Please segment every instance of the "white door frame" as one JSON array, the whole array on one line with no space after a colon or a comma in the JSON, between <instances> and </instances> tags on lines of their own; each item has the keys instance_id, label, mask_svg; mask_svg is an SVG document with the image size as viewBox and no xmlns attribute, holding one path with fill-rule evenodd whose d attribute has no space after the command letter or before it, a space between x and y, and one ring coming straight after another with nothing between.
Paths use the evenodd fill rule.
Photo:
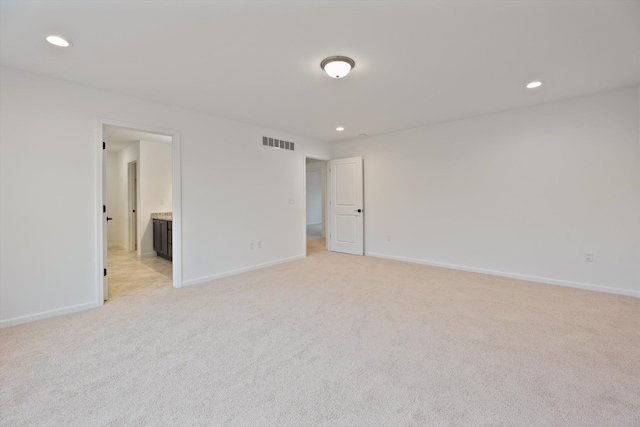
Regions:
<instances>
[{"instance_id":1,"label":"white door frame","mask_svg":"<svg viewBox=\"0 0 640 427\"><path fill-rule=\"evenodd\" d=\"M307 242L306 219L306 202L307 198L306 189L306 160L309 159L325 162L325 168L323 172L324 197L323 216L323 226L324 230L329 230L329 196L328 189L330 188L329 183L328 167L330 159L326 159L320 157L303 155L303 185L302 183L303 191L303 198L302 202L304 207L304 215L302 239L303 244L302 245L304 256L307 257ZM326 236L326 231L325 234L325 241L326 243L325 248L330 251L330 244L329 240Z\"/></svg>"},{"instance_id":2,"label":"white door frame","mask_svg":"<svg viewBox=\"0 0 640 427\"><path fill-rule=\"evenodd\" d=\"M104 260L105 243L107 237L103 229L105 218L102 207L106 200L106 195L103 190L103 159L107 151L103 149L104 133L104 126L113 126L133 130L164 135L172 137L172 204L173 218L172 229L173 261L172 265L173 275L173 287L178 288L182 287L182 253L181 200L181 135L179 131L123 121L97 118L96 123L97 128L95 145L96 149L96 226L95 230L97 255L96 260L96 267L95 302L96 306L104 305L104 279L103 270L106 266Z\"/></svg>"}]
</instances>

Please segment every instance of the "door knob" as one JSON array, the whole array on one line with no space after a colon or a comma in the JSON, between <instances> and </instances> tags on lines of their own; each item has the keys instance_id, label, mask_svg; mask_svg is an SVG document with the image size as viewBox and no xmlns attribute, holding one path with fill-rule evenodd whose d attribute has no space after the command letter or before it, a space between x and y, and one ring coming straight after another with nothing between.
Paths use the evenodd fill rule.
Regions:
<instances>
[{"instance_id":1,"label":"door knob","mask_svg":"<svg viewBox=\"0 0 640 427\"><path fill-rule=\"evenodd\" d=\"M113 220L113 218L107 217L106 220L108 221Z\"/></svg>"},{"instance_id":2,"label":"door knob","mask_svg":"<svg viewBox=\"0 0 640 427\"><path fill-rule=\"evenodd\" d=\"M362 209L358 209L353 211L356 212L361 213L362 211Z\"/></svg>"}]
</instances>

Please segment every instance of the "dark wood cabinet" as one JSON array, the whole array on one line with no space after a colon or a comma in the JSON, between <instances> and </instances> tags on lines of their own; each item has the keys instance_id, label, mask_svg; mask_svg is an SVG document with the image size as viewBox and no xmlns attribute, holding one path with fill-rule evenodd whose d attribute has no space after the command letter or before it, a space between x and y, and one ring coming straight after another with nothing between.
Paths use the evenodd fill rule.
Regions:
<instances>
[{"instance_id":1,"label":"dark wood cabinet","mask_svg":"<svg viewBox=\"0 0 640 427\"><path fill-rule=\"evenodd\" d=\"M157 254L159 256L172 261L172 220L153 219L153 247Z\"/></svg>"}]
</instances>

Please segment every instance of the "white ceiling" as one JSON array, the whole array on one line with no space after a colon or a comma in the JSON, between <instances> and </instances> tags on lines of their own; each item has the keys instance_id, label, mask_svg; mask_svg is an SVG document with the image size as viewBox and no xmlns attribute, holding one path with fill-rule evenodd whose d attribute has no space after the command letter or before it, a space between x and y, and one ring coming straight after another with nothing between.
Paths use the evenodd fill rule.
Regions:
<instances>
[{"instance_id":1,"label":"white ceiling","mask_svg":"<svg viewBox=\"0 0 640 427\"><path fill-rule=\"evenodd\" d=\"M1 1L0 6L0 60L2 64L168 104L329 141L353 139L361 133L373 135L640 84L640 1L339 1L94 1L48 1ZM322 58L333 55L348 55L357 62L350 76L340 80L329 79L319 67ZM52 47L43 40L51 32L65 36L75 44L70 50ZM535 91L523 89L526 82L540 78L545 86ZM345 132L335 132L336 126L345 126Z\"/></svg>"},{"instance_id":2,"label":"white ceiling","mask_svg":"<svg viewBox=\"0 0 640 427\"><path fill-rule=\"evenodd\" d=\"M172 137L168 136L143 132L112 126L105 126L104 137L106 143L107 151L117 152L128 146L130 144L141 140L150 142L171 143L172 141Z\"/></svg>"}]
</instances>

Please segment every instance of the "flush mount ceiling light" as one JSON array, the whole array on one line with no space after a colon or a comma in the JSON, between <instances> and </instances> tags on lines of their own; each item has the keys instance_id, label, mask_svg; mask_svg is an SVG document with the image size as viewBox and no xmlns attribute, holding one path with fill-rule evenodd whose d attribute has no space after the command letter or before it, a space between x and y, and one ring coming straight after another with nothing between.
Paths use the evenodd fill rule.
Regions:
<instances>
[{"instance_id":1,"label":"flush mount ceiling light","mask_svg":"<svg viewBox=\"0 0 640 427\"><path fill-rule=\"evenodd\" d=\"M342 126L338 127L337 126L336 131L340 131L338 132L344 131L344 127L340 127Z\"/></svg>"},{"instance_id":2,"label":"flush mount ceiling light","mask_svg":"<svg viewBox=\"0 0 640 427\"><path fill-rule=\"evenodd\" d=\"M59 36L53 35L51 35L46 37L47 42L59 47L69 47L73 44L67 40Z\"/></svg>"},{"instance_id":3,"label":"flush mount ceiling light","mask_svg":"<svg viewBox=\"0 0 640 427\"><path fill-rule=\"evenodd\" d=\"M542 82L538 81L533 81L529 83L526 86L527 89L532 89L540 87L542 84Z\"/></svg>"},{"instance_id":4,"label":"flush mount ceiling light","mask_svg":"<svg viewBox=\"0 0 640 427\"><path fill-rule=\"evenodd\" d=\"M325 59L320 63L321 67L330 77L338 79L346 76L355 65L355 61L350 58L343 56L333 56Z\"/></svg>"}]
</instances>

